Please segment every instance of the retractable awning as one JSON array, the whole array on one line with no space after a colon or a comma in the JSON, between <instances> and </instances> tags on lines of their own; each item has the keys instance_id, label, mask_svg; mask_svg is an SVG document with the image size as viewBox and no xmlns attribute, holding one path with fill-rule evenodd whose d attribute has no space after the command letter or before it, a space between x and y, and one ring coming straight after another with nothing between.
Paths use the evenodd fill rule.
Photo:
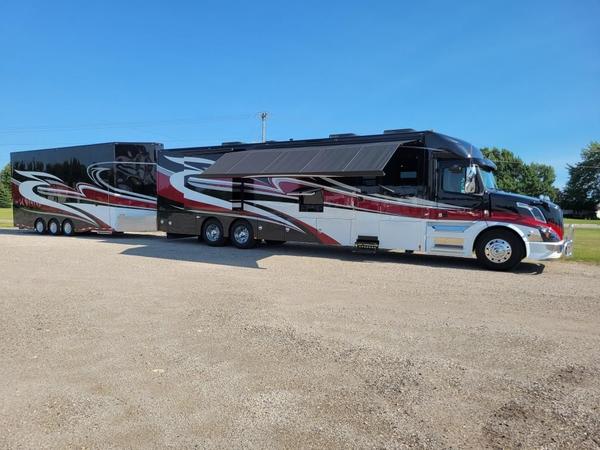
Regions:
<instances>
[{"instance_id":1,"label":"retractable awning","mask_svg":"<svg viewBox=\"0 0 600 450\"><path fill-rule=\"evenodd\" d=\"M269 149L251 150L228 153L219 158L215 163L204 171L200 176L209 178L238 178L262 176L329 176L333 177L344 176L382 176L384 168L400 145L409 141L395 141L391 142L382 142L311 147Z\"/></svg>"}]
</instances>

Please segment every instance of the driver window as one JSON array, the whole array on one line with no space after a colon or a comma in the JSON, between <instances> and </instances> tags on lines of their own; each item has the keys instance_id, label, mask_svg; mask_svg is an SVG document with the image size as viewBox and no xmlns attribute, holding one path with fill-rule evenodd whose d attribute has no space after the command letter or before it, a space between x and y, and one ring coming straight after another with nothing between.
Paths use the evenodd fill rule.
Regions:
<instances>
[{"instance_id":1,"label":"driver window","mask_svg":"<svg viewBox=\"0 0 600 450\"><path fill-rule=\"evenodd\" d=\"M465 189L466 173L467 168L459 166L451 166L443 169L442 178L442 189L447 192L458 193L465 193Z\"/></svg>"}]
</instances>

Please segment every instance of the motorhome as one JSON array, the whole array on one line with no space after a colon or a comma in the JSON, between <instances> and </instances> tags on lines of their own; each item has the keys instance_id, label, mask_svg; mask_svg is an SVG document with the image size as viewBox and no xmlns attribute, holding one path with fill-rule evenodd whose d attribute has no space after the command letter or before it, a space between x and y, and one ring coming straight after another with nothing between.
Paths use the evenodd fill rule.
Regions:
<instances>
[{"instance_id":1,"label":"motorhome","mask_svg":"<svg viewBox=\"0 0 600 450\"><path fill-rule=\"evenodd\" d=\"M486 268L508 271L525 258L542 260L571 255L572 235L565 232L561 209L546 198L533 198L500 191L494 179L495 166L479 149L464 141L431 131L400 129L373 135L338 134L322 139L278 141L259 143L226 142L221 145L165 150L157 143L116 143L12 153L14 222L17 227L55 235L91 231L106 233L161 230L170 238L197 236L208 245L221 246L230 243L241 249L248 249L261 242L273 245L289 242L303 242L352 247L361 251L394 250L471 258L476 257Z\"/></svg>"},{"instance_id":2,"label":"motorhome","mask_svg":"<svg viewBox=\"0 0 600 450\"><path fill-rule=\"evenodd\" d=\"M157 171L158 229L172 237L196 234L209 245L220 246L229 242L241 249L251 248L259 241L276 244L292 241L348 246L363 250L394 249L447 256L476 257L487 268L498 270L512 269L525 257L540 260L558 258L571 251L571 238L565 236L561 209L547 199L531 198L498 190L493 173L496 167L479 149L464 141L431 131L387 130L384 134L359 136L351 134L333 135L326 139L278 141L249 144L231 142L217 146L177 149L160 152Z\"/></svg>"}]
</instances>

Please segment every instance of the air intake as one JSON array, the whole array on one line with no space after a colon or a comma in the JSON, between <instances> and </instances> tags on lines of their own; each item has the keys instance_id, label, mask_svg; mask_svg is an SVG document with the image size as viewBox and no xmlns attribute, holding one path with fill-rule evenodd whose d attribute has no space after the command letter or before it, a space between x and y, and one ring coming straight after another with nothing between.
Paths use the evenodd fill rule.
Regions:
<instances>
[{"instance_id":1,"label":"air intake","mask_svg":"<svg viewBox=\"0 0 600 450\"><path fill-rule=\"evenodd\" d=\"M392 134L407 133L416 132L416 130L411 128L402 128L400 129L394 129L384 130L384 134Z\"/></svg>"},{"instance_id":2,"label":"air intake","mask_svg":"<svg viewBox=\"0 0 600 450\"><path fill-rule=\"evenodd\" d=\"M342 133L340 134L331 134L330 133L329 138L333 139L338 138L354 137L357 135L354 133Z\"/></svg>"}]
</instances>

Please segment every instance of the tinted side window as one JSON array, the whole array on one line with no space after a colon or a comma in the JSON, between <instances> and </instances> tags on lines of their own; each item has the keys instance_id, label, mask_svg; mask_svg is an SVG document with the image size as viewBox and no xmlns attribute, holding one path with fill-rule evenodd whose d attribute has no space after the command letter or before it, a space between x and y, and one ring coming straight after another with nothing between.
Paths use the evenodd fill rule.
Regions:
<instances>
[{"instance_id":1,"label":"tinted side window","mask_svg":"<svg viewBox=\"0 0 600 450\"><path fill-rule=\"evenodd\" d=\"M115 150L116 161L115 162L115 187L119 189L150 196L156 196L155 177L156 176L154 147L135 144L117 144Z\"/></svg>"},{"instance_id":2,"label":"tinted side window","mask_svg":"<svg viewBox=\"0 0 600 450\"><path fill-rule=\"evenodd\" d=\"M299 205L299 210L306 212L323 212L324 200L323 189L315 190L311 195L304 195L300 196Z\"/></svg>"},{"instance_id":3,"label":"tinted side window","mask_svg":"<svg viewBox=\"0 0 600 450\"><path fill-rule=\"evenodd\" d=\"M456 166L454 167L444 168L442 176L442 189L447 192L460 193L465 193L465 189L466 167L460 167Z\"/></svg>"}]
</instances>

